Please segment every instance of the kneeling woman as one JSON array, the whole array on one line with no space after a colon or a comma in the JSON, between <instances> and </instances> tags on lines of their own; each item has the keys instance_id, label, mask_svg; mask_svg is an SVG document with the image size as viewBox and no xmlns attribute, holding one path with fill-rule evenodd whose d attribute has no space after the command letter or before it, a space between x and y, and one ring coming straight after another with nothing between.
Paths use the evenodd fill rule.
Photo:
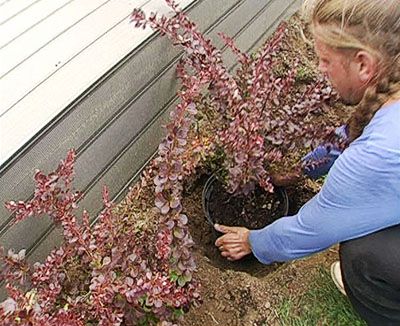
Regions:
<instances>
[{"instance_id":1,"label":"kneeling woman","mask_svg":"<svg viewBox=\"0 0 400 326\"><path fill-rule=\"evenodd\" d=\"M236 260L251 252L263 263L267 264L277 261L286 261L306 256L325 249L334 244L340 243L340 262L333 265L333 275L338 286L342 284L355 310L371 325L400 325L400 0L310 0L305 2L304 9L310 20L321 72L326 74L344 101L357 106L348 126L351 144L335 161L320 192L302 207L296 215L284 217L261 230L250 230L240 227L228 227L216 225L216 229L226 234L215 241L222 255L231 260Z\"/></svg>"}]
</instances>

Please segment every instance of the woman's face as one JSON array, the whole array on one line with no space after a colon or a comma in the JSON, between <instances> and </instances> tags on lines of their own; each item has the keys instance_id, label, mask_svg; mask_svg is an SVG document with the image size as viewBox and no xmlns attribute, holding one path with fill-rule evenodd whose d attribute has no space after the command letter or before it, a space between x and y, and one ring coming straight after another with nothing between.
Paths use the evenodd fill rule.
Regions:
<instances>
[{"instance_id":1,"label":"woman's face","mask_svg":"<svg viewBox=\"0 0 400 326\"><path fill-rule=\"evenodd\" d=\"M331 47L316 38L315 43L315 50L319 59L319 68L322 73L326 75L331 82L333 86L346 104L356 104L360 102L364 94L367 87L367 84L360 78L359 71L360 66L353 51L338 50Z\"/></svg>"}]
</instances>

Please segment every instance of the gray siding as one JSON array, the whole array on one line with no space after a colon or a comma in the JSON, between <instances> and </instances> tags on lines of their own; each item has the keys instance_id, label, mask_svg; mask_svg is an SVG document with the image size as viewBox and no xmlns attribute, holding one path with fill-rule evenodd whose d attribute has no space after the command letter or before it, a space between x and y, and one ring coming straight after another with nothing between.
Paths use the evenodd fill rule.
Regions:
<instances>
[{"instance_id":1,"label":"gray siding","mask_svg":"<svg viewBox=\"0 0 400 326\"><path fill-rule=\"evenodd\" d=\"M101 208L101 190L104 184L109 187L111 196L116 200L121 199L132 182L154 153L163 134L162 125L168 117L168 112L176 103L177 82L175 76L175 68L180 55L179 50L171 46L170 41L155 34L122 60L44 128L11 160L0 168L0 201L29 199L33 191L32 177L35 167L45 171L53 170L69 148L75 148L77 152L75 187L84 192L85 196L80 203L80 207L87 209L93 218ZM197 0L188 9L189 14L218 46L223 46L216 33L221 31L235 38L240 49L247 51L252 51L258 48L282 19L295 12L300 4L300 0L225 0L221 1L207 0ZM11 247L16 249L27 248L31 260L42 259L60 240L59 232L51 224L47 217L40 219L29 219L11 227L11 215L1 205L0 210L0 244L7 248ZM233 68L234 58L230 51L224 51L224 60Z\"/></svg>"}]
</instances>

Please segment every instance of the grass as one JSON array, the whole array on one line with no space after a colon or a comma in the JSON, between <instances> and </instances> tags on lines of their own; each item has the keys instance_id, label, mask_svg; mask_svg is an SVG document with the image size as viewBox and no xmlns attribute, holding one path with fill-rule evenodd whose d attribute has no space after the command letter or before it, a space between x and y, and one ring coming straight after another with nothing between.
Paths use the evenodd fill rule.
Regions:
<instances>
[{"instance_id":1,"label":"grass","mask_svg":"<svg viewBox=\"0 0 400 326\"><path fill-rule=\"evenodd\" d=\"M367 324L361 320L351 306L347 298L338 291L331 279L330 275L325 269L321 268L316 279L311 283L307 292L303 295L297 298L291 298L285 299L276 312L279 318L280 326L321 326L325 325L346 326L366 326Z\"/></svg>"}]
</instances>

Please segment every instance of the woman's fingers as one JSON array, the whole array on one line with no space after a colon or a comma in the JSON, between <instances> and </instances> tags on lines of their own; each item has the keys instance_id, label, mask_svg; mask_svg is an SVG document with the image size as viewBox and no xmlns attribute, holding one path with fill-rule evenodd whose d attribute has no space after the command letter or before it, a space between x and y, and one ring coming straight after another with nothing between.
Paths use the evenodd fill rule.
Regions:
<instances>
[{"instance_id":1,"label":"woman's fingers","mask_svg":"<svg viewBox=\"0 0 400 326\"><path fill-rule=\"evenodd\" d=\"M236 260L241 258L247 254L245 246L242 244L224 244L219 247L220 252L221 250L221 255L229 260Z\"/></svg>"},{"instance_id":2,"label":"woman's fingers","mask_svg":"<svg viewBox=\"0 0 400 326\"><path fill-rule=\"evenodd\" d=\"M228 233L233 233L231 232L235 233L237 228L238 227L231 227L223 225L218 224L214 224L214 228L219 232L227 234Z\"/></svg>"},{"instance_id":3,"label":"woman's fingers","mask_svg":"<svg viewBox=\"0 0 400 326\"><path fill-rule=\"evenodd\" d=\"M229 260L237 260L243 257L249 253L244 250L244 248L239 247L241 248L234 248L227 250L222 251L221 254L221 255Z\"/></svg>"},{"instance_id":4,"label":"woman's fingers","mask_svg":"<svg viewBox=\"0 0 400 326\"><path fill-rule=\"evenodd\" d=\"M218 247L224 244L235 243L240 243L241 241L240 237L235 233L229 233L220 237L216 240L215 245Z\"/></svg>"},{"instance_id":5,"label":"woman's fingers","mask_svg":"<svg viewBox=\"0 0 400 326\"><path fill-rule=\"evenodd\" d=\"M242 248L242 245L237 243L229 243L231 244L227 244L221 245L218 247L220 251L226 251L238 249Z\"/></svg>"},{"instance_id":6,"label":"woman's fingers","mask_svg":"<svg viewBox=\"0 0 400 326\"><path fill-rule=\"evenodd\" d=\"M221 255L229 260L237 260L250 253L251 251L248 238L249 234L249 230L247 228L239 227L229 227L221 225L216 224L215 229L225 234L217 239L215 242L215 244L219 249L221 251Z\"/></svg>"},{"instance_id":7,"label":"woman's fingers","mask_svg":"<svg viewBox=\"0 0 400 326\"><path fill-rule=\"evenodd\" d=\"M227 247L229 248L224 247L222 252L226 252L232 255L232 254L236 254L244 250L244 248L243 248L239 246L240 247Z\"/></svg>"}]
</instances>

